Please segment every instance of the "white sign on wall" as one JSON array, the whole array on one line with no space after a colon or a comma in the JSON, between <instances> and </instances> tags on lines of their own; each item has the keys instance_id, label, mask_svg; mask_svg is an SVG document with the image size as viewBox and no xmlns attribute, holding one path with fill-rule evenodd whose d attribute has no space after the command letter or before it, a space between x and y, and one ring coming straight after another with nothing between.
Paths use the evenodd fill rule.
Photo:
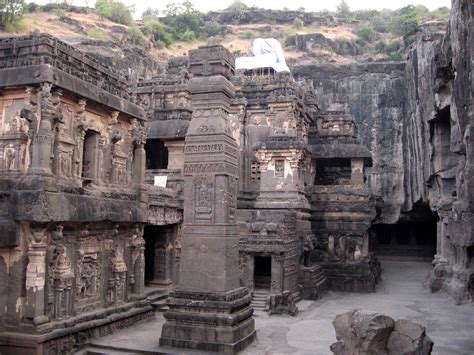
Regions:
<instances>
[{"instance_id":1,"label":"white sign on wall","mask_svg":"<svg viewBox=\"0 0 474 355\"><path fill-rule=\"evenodd\" d=\"M165 187L166 187L167 183L167 176L154 176L154 186Z\"/></svg>"}]
</instances>

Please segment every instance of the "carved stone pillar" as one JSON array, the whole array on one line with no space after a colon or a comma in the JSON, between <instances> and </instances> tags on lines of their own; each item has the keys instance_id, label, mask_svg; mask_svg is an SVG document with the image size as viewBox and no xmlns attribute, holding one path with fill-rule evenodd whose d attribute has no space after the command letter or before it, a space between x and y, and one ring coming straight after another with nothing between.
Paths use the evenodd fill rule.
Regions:
<instances>
[{"instance_id":1,"label":"carved stone pillar","mask_svg":"<svg viewBox=\"0 0 474 355\"><path fill-rule=\"evenodd\" d=\"M145 262L144 257L145 245L145 241L143 237L143 228L138 225L134 225L134 231L132 237L132 246L133 250L132 254L133 276L133 285L132 290L134 294L139 295L144 294L144 276ZM131 272L130 278L132 278L132 274Z\"/></svg>"},{"instance_id":2,"label":"carved stone pillar","mask_svg":"<svg viewBox=\"0 0 474 355\"><path fill-rule=\"evenodd\" d=\"M172 292L168 301L170 309L165 314L166 322L163 326L160 341L160 345L184 348L190 348L217 352L234 353L252 342L256 335L250 304L251 296L247 288L239 287L238 242L235 215L238 181L238 147L232 135L228 119L230 106L235 90L229 79L233 72L234 59L230 52L219 45L202 47L190 53L190 68L194 76L189 83L193 106L193 115L186 137L184 167L185 176L183 238L179 285L176 291Z\"/></svg>"},{"instance_id":3,"label":"carved stone pillar","mask_svg":"<svg viewBox=\"0 0 474 355\"><path fill-rule=\"evenodd\" d=\"M146 160L146 153L143 144L140 144L135 148L133 158L133 167L132 165L133 177L134 182L136 185L140 185L145 182Z\"/></svg>"},{"instance_id":4,"label":"carved stone pillar","mask_svg":"<svg viewBox=\"0 0 474 355\"><path fill-rule=\"evenodd\" d=\"M51 153L53 137L52 123L54 114L54 106L51 92L52 84L50 83L43 83L41 88L40 97L40 107L41 113L39 129L33 140L31 172L39 172L49 174L51 174Z\"/></svg>"},{"instance_id":5,"label":"carved stone pillar","mask_svg":"<svg viewBox=\"0 0 474 355\"><path fill-rule=\"evenodd\" d=\"M123 249L120 245L116 245L113 251L113 255L111 259L112 267L112 273L111 277L108 282L109 305L116 305L120 304L124 302L126 297L126 279L128 270L126 265L124 261L123 253Z\"/></svg>"},{"instance_id":6,"label":"carved stone pillar","mask_svg":"<svg viewBox=\"0 0 474 355\"><path fill-rule=\"evenodd\" d=\"M168 151L169 155L168 160L168 164L167 169L178 169L182 171L184 166L184 149L185 141L181 140L173 141L165 141L164 144Z\"/></svg>"},{"instance_id":7,"label":"carved stone pillar","mask_svg":"<svg viewBox=\"0 0 474 355\"><path fill-rule=\"evenodd\" d=\"M40 172L48 174L51 174L51 151L53 135L51 124L48 120L41 119L40 126L38 132L34 137L32 147L32 157L31 172Z\"/></svg>"},{"instance_id":8,"label":"carved stone pillar","mask_svg":"<svg viewBox=\"0 0 474 355\"><path fill-rule=\"evenodd\" d=\"M146 166L146 153L144 147L146 140L147 135L147 131L145 127L138 123L136 119L132 119L132 127L133 127L131 132L134 150L133 152L132 173L133 180L136 185L140 185L145 182Z\"/></svg>"},{"instance_id":9,"label":"carved stone pillar","mask_svg":"<svg viewBox=\"0 0 474 355\"><path fill-rule=\"evenodd\" d=\"M39 325L48 322L49 318L45 314L45 296L46 274L46 249L47 245L46 241L45 228L41 228L40 226L33 226L32 237L28 243L28 263L26 273L26 291L27 295L26 310L26 317L32 320L35 325Z\"/></svg>"},{"instance_id":10,"label":"carved stone pillar","mask_svg":"<svg viewBox=\"0 0 474 355\"><path fill-rule=\"evenodd\" d=\"M277 255L273 255L272 257L271 268L271 285L270 292L274 294L277 294L283 291L283 282L282 284L283 276L283 266L284 260L282 256Z\"/></svg>"},{"instance_id":11,"label":"carved stone pillar","mask_svg":"<svg viewBox=\"0 0 474 355\"><path fill-rule=\"evenodd\" d=\"M62 233L63 227L59 224L54 232L52 232L52 238L55 242L56 246L55 255L53 262L54 298L53 316L56 320L68 317L72 315L73 307L73 296L72 287L74 276L71 263L66 246L65 246Z\"/></svg>"}]
</instances>

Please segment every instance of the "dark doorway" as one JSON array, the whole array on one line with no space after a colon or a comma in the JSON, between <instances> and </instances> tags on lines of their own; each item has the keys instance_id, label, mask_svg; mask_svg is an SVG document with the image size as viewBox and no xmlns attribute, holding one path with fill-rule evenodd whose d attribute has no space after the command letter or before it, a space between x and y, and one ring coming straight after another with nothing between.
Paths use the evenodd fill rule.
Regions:
<instances>
[{"instance_id":1,"label":"dark doorway","mask_svg":"<svg viewBox=\"0 0 474 355\"><path fill-rule=\"evenodd\" d=\"M145 146L146 156L146 169L167 169L168 165L168 150L165 146L163 141L159 139L148 139Z\"/></svg>"},{"instance_id":2,"label":"dark doorway","mask_svg":"<svg viewBox=\"0 0 474 355\"><path fill-rule=\"evenodd\" d=\"M151 281L153 281L154 277L155 263L155 252L156 248L155 243L156 240L155 235L156 229L152 226L145 226L144 232L145 246L145 285L149 285Z\"/></svg>"},{"instance_id":3,"label":"dark doorway","mask_svg":"<svg viewBox=\"0 0 474 355\"><path fill-rule=\"evenodd\" d=\"M266 289L270 288L271 280L271 257L267 256L255 256L254 273L254 280L255 288L266 288Z\"/></svg>"},{"instance_id":4,"label":"dark doorway","mask_svg":"<svg viewBox=\"0 0 474 355\"><path fill-rule=\"evenodd\" d=\"M176 229L175 225L160 226L152 225L147 225L144 230L145 248L145 284L148 286L167 286L172 284L174 276L175 252L174 244L175 244Z\"/></svg>"},{"instance_id":5,"label":"dark doorway","mask_svg":"<svg viewBox=\"0 0 474 355\"><path fill-rule=\"evenodd\" d=\"M377 256L388 257L393 257L403 259L416 259L428 261L432 260L436 252L437 229L436 222L402 222L394 224L378 224L372 226L372 249Z\"/></svg>"},{"instance_id":6,"label":"dark doorway","mask_svg":"<svg viewBox=\"0 0 474 355\"><path fill-rule=\"evenodd\" d=\"M437 229L438 215L432 212L427 204L422 202L416 202L410 212L402 214L400 221L394 224L374 224L371 228L371 241L370 248L377 256L388 257L393 257L403 259L416 259L420 260L431 261L436 253L437 243Z\"/></svg>"},{"instance_id":7,"label":"dark doorway","mask_svg":"<svg viewBox=\"0 0 474 355\"><path fill-rule=\"evenodd\" d=\"M332 159L316 159L316 172L314 184L317 185L351 185L351 159L335 158Z\"/></svg>"},{"instance_id":8,"label":"dark doorway","mask_svg":"<svg viewBox=\"0 0 474 355\"><path fill-rule=\"evenodd\" d=\"M83 148L82 176L86 181L92 181L97 178L98 164L99 138L99 133L91 130L88 130L85 135L84 139Z\"/></svg>"}]
</instances>

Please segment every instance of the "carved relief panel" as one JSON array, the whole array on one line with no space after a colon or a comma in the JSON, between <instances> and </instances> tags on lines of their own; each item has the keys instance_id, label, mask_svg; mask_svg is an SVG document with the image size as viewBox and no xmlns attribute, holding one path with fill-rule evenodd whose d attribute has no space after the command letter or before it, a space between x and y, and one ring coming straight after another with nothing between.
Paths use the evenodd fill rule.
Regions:
<instances>
[{"instance_id":1,"label":"carved relief panel","mask_svg":"<svg viewBox=\"0 0 474 355\"><path fill-rule=\"evenodd\" d=\"M31 159L30 154L31 137L34 129L31 123L31 116L27 114L27 106L24 101L22 95L16 95L9 99L1 101L0 112L0 170L15 171L19 171L26 172L30 164Z\"/></svg>"},{"instance_id":2,"label":"carved relief panel","mask_svg":"<svg viewBox=\"0 0 474 355\"><path fill-rule=\"evenodd\" d=\"M194 176L194 182L195 204L194 208L195 216L195 220L198 222L211 223L213 216L214 194L214 176L210 175L199 174L199 175Z\"/></svg>"},{"instance_id":3,"label":"carved relief panel","mask_svg":"<svg viewBox=\"0 0 474 355\"><path fill-rule=\"evenodd\" d=\"M101 285L102 281L101 258L101 247L99 241L96 236L88 236L88 230L84 229L79 232L79 236L77 245L76 254L77 261L75 275L76 273L76 311L80 313L93 310L101 307Z\"/></svg>"}]
</instances>

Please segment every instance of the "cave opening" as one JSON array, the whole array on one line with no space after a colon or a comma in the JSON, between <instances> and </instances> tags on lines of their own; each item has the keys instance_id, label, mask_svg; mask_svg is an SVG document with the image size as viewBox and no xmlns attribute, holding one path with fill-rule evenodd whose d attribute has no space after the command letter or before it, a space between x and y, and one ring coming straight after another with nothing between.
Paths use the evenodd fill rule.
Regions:
<instances>
[{"instance_id":1,"label":"cave opening","mask_svg":"<svg viewBox=\"0 0 474 355\"><path fill-rule=\"evenodd\" d=\"M430 210L428 205L424 203L416 203L414 207L410 212L403 214L398 222L393 224L374 224L371 228L371 238L370 249L378 257L391 258L405 260L416 260L431 261L436 253L437 241L437 226L438 216Z\"/></svg>"}]
</instances>

